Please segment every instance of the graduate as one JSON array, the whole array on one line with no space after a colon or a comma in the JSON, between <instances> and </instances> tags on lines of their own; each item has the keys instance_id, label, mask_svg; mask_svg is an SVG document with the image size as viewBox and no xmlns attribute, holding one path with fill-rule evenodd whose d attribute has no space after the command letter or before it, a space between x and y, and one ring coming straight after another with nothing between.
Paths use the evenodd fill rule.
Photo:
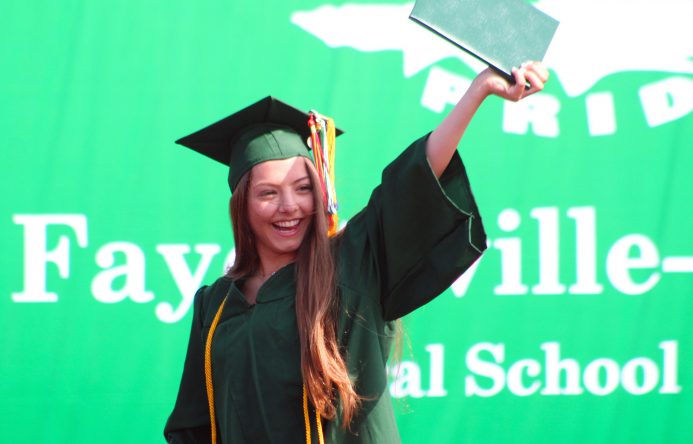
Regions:
<instances>
[{"instance_id":1,"label":"graduate","mask_svg":"<svg viewBox=\"0 0 693 444\"><path fill-rule=\"evenodd\" d=\"M338 133L331 121L316 113L308 115L269 97L178 142L229 166L230 206L236 255L235 264L212 285L200 288L194 299L194 315L180 388L175 405L163 432L168 443L278 444L309 443L340 443L384 444L401 443L387 387L386 365L394 335L393 322L435 298L480 257L486 246L485 232L457 147L474 113L490 94L516 101L543 89L549 73L541 63L528 63L513 71L514 82L509 82L489 68L479 74L451 112L433 132L414 142L382 172L382 183L374 190L367 205L337 234L330 147Z\"/></svg>"}]
</instances>

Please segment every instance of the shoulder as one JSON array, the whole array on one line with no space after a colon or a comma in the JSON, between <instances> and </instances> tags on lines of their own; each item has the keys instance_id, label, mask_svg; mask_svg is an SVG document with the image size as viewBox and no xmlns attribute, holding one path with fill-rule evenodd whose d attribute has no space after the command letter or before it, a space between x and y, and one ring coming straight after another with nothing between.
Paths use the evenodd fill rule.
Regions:
<instances>
[{"instance_id":1,"label":"shoulder","mask_svg":"<svg viewBox=\"0 0 693 444\"><path fill-rule=\"evenodd\" d=\"M194 306L196 313L199 317L202 324L208 324L207 320L213 318L220 305L227 293L233 281L230 277L222 276L210 285L203 286L199 288L195 296Z\"/></svg>"}]
</instances>

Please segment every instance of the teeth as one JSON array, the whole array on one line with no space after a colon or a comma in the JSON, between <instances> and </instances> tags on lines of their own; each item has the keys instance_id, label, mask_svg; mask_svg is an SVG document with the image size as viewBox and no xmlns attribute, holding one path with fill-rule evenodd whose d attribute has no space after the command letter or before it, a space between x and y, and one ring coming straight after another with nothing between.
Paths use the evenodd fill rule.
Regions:
<instances>
[{"instance_id":1,"label":"teeth","mask_svg":"<svg viewBox=\"0 0 693 444\"><path fill-rule=\"evenodd\" d=\"M296 226L299 224L300 220L296 219L297 220L285 221L280 221L273 223L276 225L282 228L291 228Z\"/></svg>"}]
</instances>

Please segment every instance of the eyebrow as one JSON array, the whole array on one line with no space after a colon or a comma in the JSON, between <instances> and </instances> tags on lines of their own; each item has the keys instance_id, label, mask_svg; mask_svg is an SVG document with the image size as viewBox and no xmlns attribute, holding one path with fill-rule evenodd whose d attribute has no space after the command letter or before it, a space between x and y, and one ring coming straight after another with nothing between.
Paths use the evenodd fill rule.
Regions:
<instances>
[{"instance_id":1,"label":"eyebrow","mask_svg":"<svg viewBox=\"0 0 693 444\"><path fill-rule=\"evenodd\" d=\"M262 181L252 185L252 188L265 185L273 186L277 186L274 184L266 181ZM302 181L306 180L310 180L309 176L305 175L295 180L291 183L293 185Z\"/></svg>"}]
</instances>

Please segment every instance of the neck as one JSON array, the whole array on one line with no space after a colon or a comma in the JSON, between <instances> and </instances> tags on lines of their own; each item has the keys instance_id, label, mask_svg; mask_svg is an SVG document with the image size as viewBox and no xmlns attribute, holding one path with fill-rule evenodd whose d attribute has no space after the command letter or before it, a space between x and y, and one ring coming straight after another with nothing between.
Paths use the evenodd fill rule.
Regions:
<instances>
[{"instance_id":1,"label":"neck","mask_svg":"<svg viewBox=\"0 0 693 444\"><path fill-rule=\"evenodd\" d=\"M258 251L259 260L260 264L257 274L263 281L280 269L293 262L296 260L296 252L280 254Z\"/></svg>"}]
</instances>

